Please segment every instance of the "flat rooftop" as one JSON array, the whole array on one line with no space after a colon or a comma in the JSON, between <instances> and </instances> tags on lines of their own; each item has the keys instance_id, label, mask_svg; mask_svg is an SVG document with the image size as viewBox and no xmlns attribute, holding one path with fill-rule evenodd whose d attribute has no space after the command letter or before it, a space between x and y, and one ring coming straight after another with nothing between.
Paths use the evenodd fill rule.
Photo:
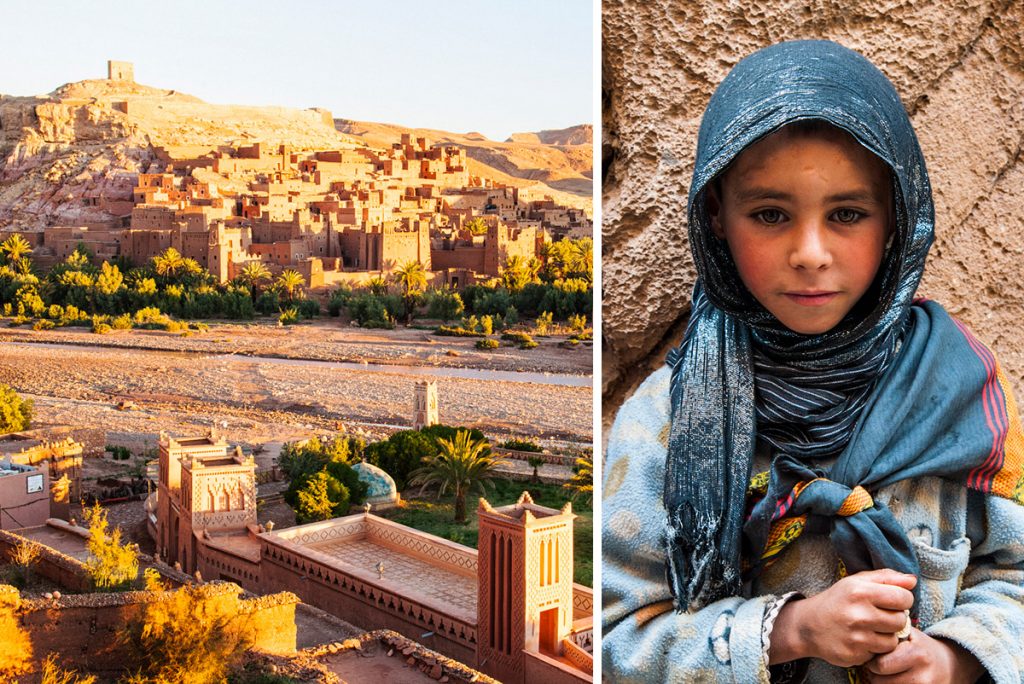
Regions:
<instances>
[{"instance_id":1,"label":"flat rooftop","mask_svg":"<svg viewBox=\"0 0 1024 684\"><path fill-rule=\"evenodd\" d=\"M340 565L350 565L377 576L377 563L383 560L384 570L381 582L412 598L429 604L455 608L469 620L476 621L478 579L448 570L418 558L363 538L351 540L345 539L312 543L303 545L336 559Z\"/></svg>"}]
</instances>

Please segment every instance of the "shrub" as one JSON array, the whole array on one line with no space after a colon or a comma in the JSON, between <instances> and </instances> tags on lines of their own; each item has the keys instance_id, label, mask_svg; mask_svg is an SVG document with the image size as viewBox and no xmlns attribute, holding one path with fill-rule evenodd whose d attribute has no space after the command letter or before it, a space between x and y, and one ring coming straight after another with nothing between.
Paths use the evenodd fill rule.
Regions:
<instances>
[{"instance_id":1,"label":"shrub","mask_svg":"<svg viewBox=\"0 0 1024 684\"><path fill-rule=\"evenodd\" d=\"M39 331L52 329L56 327L55 321L44 319L38 319L33 325L33 329Z\"/></svg>"},{"instance_id":2,"label":"shrub","mask_svg":"<svg viewBox=\"0 0 1024 684\"><path fill-rule=\"evenodd\" d=\"M278 321L280 325L293 325L299 323L301 319L298 311L296 307L290 307L290 308L283 310L278 317Z\"/></svg>"},{"instance_id":3,"label":"shrub","mask_svg":"<svg viewBox=\"0 0 1024 684\"><path fill-rule=\"evenodd\" d=\"M320 316L321 311L320 306L318 301L314 299L304 299L298 302L298 312L301 317L305 319L309 319Z\"/></svg>"},{"instance_id":4,"label":"shrub","mask_svg":"<svg viewBox=\"0 0 1024 684\"><path fill-rule=\"evenodd\" d=\"M427 316L430 318L439 319L446 323L451 320L461 315L465 309L463 301L459 294L446 290L432 290L426 294L427 304Z\"/></svg>"},{"instance_id":5,"label":"shrub","mask_svg":"<svg viewBox=\"0 0 1024 684\"><path fill-rule=\"evenodd\" d=\"M34 659L32 641L27 630L21 624L21 619L17 607L17 593L13 588L0 586L0 632L3 636L0 640L0 681L17 681L13 678L30 671Z\"/></svg>"},{"instance_id":6,"label":"shrub","mask_svg":"<svg viewBox=\"0 0 1024 684\"><path fill-rule=\"evenodd\" d=\"M352 295L351 289L346 286L341 286L330 293L328 301L328 314L333 317L339 317L342 308L347 308L348 302Z\"/></svg>"},{"instance_id":7,"label":"shrub","mask_svg":"<svg viewBox=\"0 0 1024 684\"><path fill-rule=\"evenodd\" d=\"M434 333L435 335L444 336L473 337L483 337L483 334L466 329L462 327L455 327L443 325L437 328Z\"/></svg>"},{"instance_id":8,"label":"shrub","mask_svg":"<svg viewBox=\"0 0 1024 684\"><path fill-rule=\"evenodd\" d=\"M535 330L537 335L546 335L553 322L553 314L549 311L545 311L538 315L535 321Z\"/></svg>"},{"instance_id":9,"label":"shrub","mask_svg":"<svg viewBox=\"0 0 1024 684\"><path fill-rule=\"evenodd\" d=\"M499 347L499 342L496 340L488 338L484 338L476 341L475 345L477 349L487 350L491 349L495 349Z\"/></svg>"},{"instance_id":10,"label":"shrub","mask_svg":"<svg viewBox=\"0 0 1024 684\"><path fill-rule=\"evenodd\" d=\"M201 684L224 681L230 668L239 660L250 643L243 623L244 615L237 615L234 603L224 600L216 585L186 585L146 605L142 615L126 625L120 639L134 651L143 669L128 681L150 684L173 682L177 684ZM147 589L154 590L162 589L152 575L147 575Z\"/></svg>"},{"instance_id":11,"label":"shrub","mask_svg":"<svg viewBox=\"0 0 1024 684\"><path fill-rule=\"evenodd\" d=\"M567 321L570 328L579 333L584 333L587 328L587 316L580 314L573 314L568 317Z\"/></svg>"},{"instance_id":12,"label":"shrub","mask_svg":"<svg viewBox=\"0 0 1024 684\"><path fill-rule=\"evenodd\" d=\"M538 345L528 333L517 331L509 331L502 334L502 339L514 342L522 349L531 349L537 347Z\"/></svg>"},{"instance_id":13,"label":"shrub","mask_svg":"<svg viewBox=\"0 0 1024 684\"><path fill-rule=\"evenodd\" d=\"M89 537L87 544L89 555L86 566L95 588L116 590L127 588L135 581L138 575L138 566L137 547L131 544L121 544L121 531L119 527L108 532L107 512L98 503L84 512L89 525Z\"/></svg>"},{"instance_id":14,"label":"shrub","mask_svg":"<svg viewBox=\"0 0 1024 684\"><path fill-rule=\"evenodd\" d=\"M543 451L542 447L530 440L510 439L498 445L503 448L527 452L538 453Z\"/></svg>"},{"instance_id":15,"label":"shrub","mask_svg":"<svg viewBox=\"0 0 1024 684\"><path fill-rule=\"evenodd\" d=\"M493 318L489 315L485 315L481 317L479 325L481 332L485 335L491 335L493 332Z\"/></svg>"},{"instance_id":16,"label":"shrub","mask_svg":"<svg viewBox=\"0 0 1024 684\"><path fill-rule=\"evenodd\" d=\"M84 675L80 676L71 670L63 670L57 663L57 658L56 654L52 653L43 661L40 684L94 684L97 680L96 676L92 675Z\"/></svg>"},{"instance_id":17,"label":"shrub","mask_svg":"<svg viewBox=\"0 0 1024 684\"><path fill-rule=\"evenodd\" d=\"M10 387L0 384L0 433L15 432L29 429L33 411L33 404L31 399L23 399Z\"/></svg>"},{"instance_id":18,"label":"shrub","mask_svg":"<svg viewBox=\"0 0 1024 684\"><path fill-rule=\"evenodd\" d=\"M111 327L116 330L129 330L133 328L131 314L124 313L115 317L111 321Z\"/></svg>"}]
</instances>

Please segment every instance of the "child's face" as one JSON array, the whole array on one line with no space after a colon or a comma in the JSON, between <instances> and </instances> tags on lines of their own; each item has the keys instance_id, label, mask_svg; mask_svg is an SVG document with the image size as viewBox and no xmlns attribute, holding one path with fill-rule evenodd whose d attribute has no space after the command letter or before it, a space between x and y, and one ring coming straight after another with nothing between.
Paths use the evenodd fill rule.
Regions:
<instances>
[{"instance_id":1,"label":"child's face","mask_svg":"<svg viewBox=\"0 0 1024 684\"><path fill-rule=\"evenodd\" d=\"M843 132L795 133L782 129L745 149L722 176L720 188L708 188L708 210L715 235L726 240L742 281L754 297L786 327L802 334L821 334L840 323L871 285L878 270L890 231L892 200L886 165Z\"/></svg>"}]
</instances>

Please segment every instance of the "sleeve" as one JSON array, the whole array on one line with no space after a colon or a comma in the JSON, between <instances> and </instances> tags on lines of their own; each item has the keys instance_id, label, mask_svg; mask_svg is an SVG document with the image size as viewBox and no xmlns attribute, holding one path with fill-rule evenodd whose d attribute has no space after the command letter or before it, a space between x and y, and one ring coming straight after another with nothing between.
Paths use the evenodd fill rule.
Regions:
<instances>
[{"instance_id":1,"label":"sleeve","mask_svg":"<svg viewBox=\"0 0 1024 684\"><path fill-rule=\"evenodd\" d=\"M1024 506L1001 496L982 496L970 491L968 498L968 532L973 546L969 563L953 608L946 617L925 630L931 637L940 637L957 643L974 655L988 672L990 679L998 684L1024 684Z\"/></svg>"},{"instance_id":2,"label":"sleeve","mask_svg":"<svg viewBox=\"0 0 1024 684\"><path fill-rule=\"evenodd\" d=\"M610 435L606 456L602 511L603 670L607 681L650 682L770 682L763 646L765 617L778 600L773 594L754 598L728 597L693 613L678 613L673 609L671 593L666 578L663 533L666 518L662 495L669 420L669 369L665 368L651 375L620 410Z\"/></svg>"}]
</instances>

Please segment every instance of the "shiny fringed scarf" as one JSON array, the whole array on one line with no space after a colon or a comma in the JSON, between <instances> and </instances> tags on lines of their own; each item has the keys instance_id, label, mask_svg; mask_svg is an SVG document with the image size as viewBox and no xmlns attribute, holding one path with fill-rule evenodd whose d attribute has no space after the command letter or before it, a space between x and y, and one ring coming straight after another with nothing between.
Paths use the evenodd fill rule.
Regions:
<instances>
[{"instance_id":1,"label":"shiny fringed scarf","mask_svg":"<svg viewBox=\"0 0 1024 684\"><path fill-rule=\"evenodd\" d=\"M669 355L672 405L664 498L668 515L666 535L669 580L678 610L694 609L741 591L743 579L757 573L797 536L811 514L831 521L830 539L847 573L885 567L916 574L919 566L910 541L889 510L869 493L900 480L924 476L950 477L975 490L1024 501L1024 436L1009 388L991 353L935 303L913 300L933 236L933 204L923 157L903 105L888 79L861 55L829 41L794 41L765 48L740 62L717 89L703 117L689 199L689 239L698 273L690 322L683 344ZM840 325L821 335L800 335L782 326L744 287L724 243L712 234L703 191L746 147L786 124L805 119L821 119L847 132L891 168L896 227L873 287ZM774 454L770 472L759 482L757 499L746 500L756 442L761 441ZM814 459L836 457L828 473L815 464Z\"/></svg>"}]
</instances>

